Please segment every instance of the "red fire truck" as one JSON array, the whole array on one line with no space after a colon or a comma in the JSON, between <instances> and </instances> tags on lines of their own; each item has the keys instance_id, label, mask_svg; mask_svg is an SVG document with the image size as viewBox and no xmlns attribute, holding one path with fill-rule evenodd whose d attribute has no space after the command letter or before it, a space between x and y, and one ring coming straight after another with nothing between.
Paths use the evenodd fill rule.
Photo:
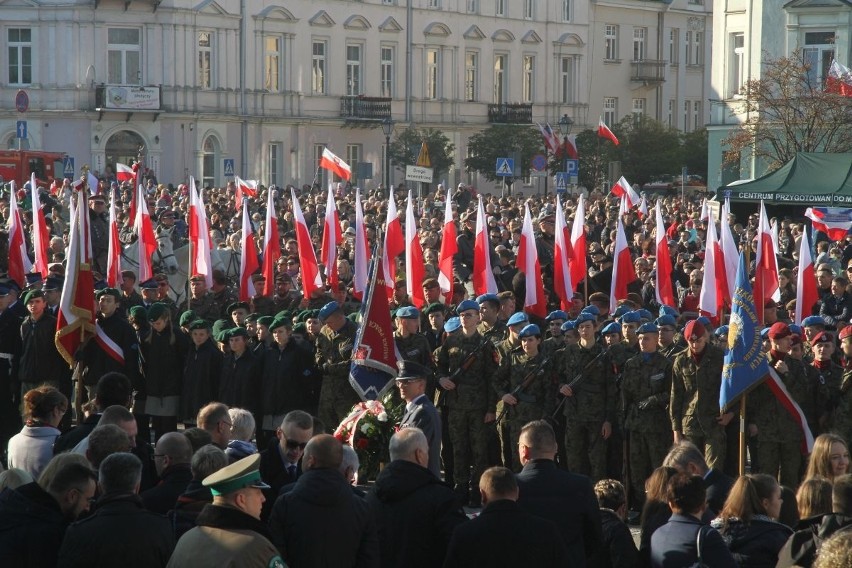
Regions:
<instances>
[{"instance_id":1,"label":"red fire truck","mask_svg":"<svg viewBox=\"0 0 852 568\"><path fill-rule=\"evenodd\" d=\"M34 172L40 185L49 186L55 178L62 176L64 153L27 150L0 150L0 183L5 183L14 180L21 187L30 180L30 176Z\"/></svg>"}]
</instances>

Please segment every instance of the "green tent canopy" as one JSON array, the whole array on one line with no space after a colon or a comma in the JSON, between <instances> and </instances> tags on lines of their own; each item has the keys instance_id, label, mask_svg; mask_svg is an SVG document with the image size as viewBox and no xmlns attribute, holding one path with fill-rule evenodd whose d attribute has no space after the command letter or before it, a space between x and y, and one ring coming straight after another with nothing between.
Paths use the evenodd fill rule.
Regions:
<instances>
[{"instance_id":1,"label":"green tent canopy","mask_svg":"<svg viewBox=\"0 0 852 568\"><path fill-rule=\"evenodd\" d=\"M848 206L852 205L852 153L812 153L798 152L796 157L776 170L756 179L745 182L735 182L718 188L716 192L720 200L729 197L732 201L747 202L765 202L780 205L820 205L824 206L843 205Z\"/></svg>"}]
</instances>

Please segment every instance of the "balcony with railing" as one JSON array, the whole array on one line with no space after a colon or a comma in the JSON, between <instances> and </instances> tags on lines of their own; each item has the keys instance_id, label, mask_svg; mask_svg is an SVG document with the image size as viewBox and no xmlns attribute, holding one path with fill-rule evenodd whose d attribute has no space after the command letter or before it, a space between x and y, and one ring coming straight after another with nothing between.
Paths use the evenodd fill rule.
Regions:
<instances>
[{"instance_id":1,"label":"balcony with railing","mask_svg":"<svg viewBox=\"0 0 852 568\"><path fill-rule=\"evenodd\" d=\"M488 122L492 124L532 124L532 104L522 103L503 103L499 104L488 104Z\"/></svg>"},{"instance_id":2,"label":"balcony with railing","mask_svg":"<svg viewBox=\"0 0 852 568\"><path fill-rule=\"evenodd\" d=\"M636 81L652 83L660 83L665 82L665 77L667 61L661 60L652 60L645 59L641 60L635 60L631 62L631 81Z\"/></svg>"},{"instance_id":3,"label":"balcony with railing","mask_svg":"<svg viewBox=\"0 0 852 568\"><path fill-rule=\"evenodd\" d=\"M357 96L347 96L341 97L340 116L348 121L380 121L391 117L391 103L392 99L388 97L370 97L359 95Z\"/></svg>"}]
</instances>

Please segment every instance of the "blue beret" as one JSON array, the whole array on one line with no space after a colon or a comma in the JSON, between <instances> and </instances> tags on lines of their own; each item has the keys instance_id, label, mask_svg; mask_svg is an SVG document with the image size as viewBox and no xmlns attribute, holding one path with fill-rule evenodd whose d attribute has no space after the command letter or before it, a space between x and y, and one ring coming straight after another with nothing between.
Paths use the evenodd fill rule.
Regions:
<instances>
[{"instance_id":1,"label":"blue beret","mask_svg":"<svg viewBox=\"0 0 852 568\"><path fill-rule=\"evenodd\" d=\"M447 320L444 325L444 332L451 333L457 331L461 326L461 321L459 317L452 317Z\"/></svg>"},{"instance_id":2,"label":"blue beret","mask_svg":"<svg viewBox=\"0 0 852 568\"><path fill-rule=\"evenodd\" d=\"M658 327L652 322L646 322L641 325L637 330L637 334L652 333L659 333Z\"/></svg>"},{"instance_id":3,"label":"blue beret","mask_svg":"<svg viewBox=\"0 0 852 568\"><path fill-rule=\"evenodd\" d=\"M457 306L456 311L457 314L461 314L462 312L470 310L479 311L479 305L476 301L470 300L464 300Z\"/></svg>"},{"instance_id":4,"label":"blue beret","mask_svg":"<svg viewBox=\"0 0 852 568\"><path fill-rule=\"evenodd\" d=\"M719 327L714 331L714 335L718 337L723 335L727 335L729 332L729 326L725 325Z\"/></svg>"},{"instance_id":5,"label":"blue beret","mask_svg":"<svg viewBox=\"0 0 852 568\"><path fill-rule=\"evenodd\" d=\"M509 319L506 326L512 326L524 323L528 323L529 319L526 313L522 312L515 312Z\"/></svg>"},{"instance_id":6,"label":"blue beret","mask_svg":"<svg viewBox=\"0 0 852 568\"><path fill-rule=\"evenodd\" d=\"M621 316L620 321L621 324L630 323L641 323L641 318L639 313L635 311L631 311Z\"/></svg>"},{"instance_id":7,"label":"blue beret","mask_svg":"<svg viewBox=\"0 0 852 568\"><path fill-rule=\"evenodd\" d=\"M536 324L531 324L524 327L519 334L519 338L524 338L534 336L540 336L541 334L540 328Z\"/></svg>"},{"instance_id":8,"label":"blue beret","mask_svg":"<svg viewBox=\"0 0 852 568\"><path fill-rule=\"evenodd\" d=\"M625 304L621 304L623 305L618 306L616 310L613 315L615 318L619 318L630 312L631 312L631 307Z\"/></svg>"},{"instance_id":9,"label":"blue beret","mask_svg":"<svg viewBox=\"0 0 852 568\"><path fill-rule=\"evenodd\" d=\"M603 327L601 331L601 335L616 334L621 334L621 329L618 323L614 322L610 322L610 323Z\"/></svg>"},{"instance_id":10,"label":"blue beret","mask_svg":"<svg viewBox=\"0 0 852 568\"><path fill-rule=\"evenodd\" d=\"M592 305L584 307L581 311L581 313L586 313L591 314L596 317L600 315L600 311L598 307L593 305Z\"/></svg>"},{"instance_id":11,"label":"blue beret","mask_svg":"<svg viewBox=\"0 0 852 568\"><path fill-rule=\"evenodd\" d=\"M581 324L585 322L589 322L596 323L597 319L595 315L587 312L581 312L578 317L575 321L575 325L578 329Z\"/></svg>"},{"instance_id":12,"label":"blue beret","mask_svg":"<svg viewBox=\"0 0 852 568\"><path fill-rule=\"evenodd\" d=\"M403 306L396 311L396 317L404 319L418 319L420 314L418 309L413 306Z\"/></svg>"},{"instance_id":13,"label":"blue beret","mask_svg":"<svg viewBox=\"0 0 852 568\"><path fill-rule=\"evenodd\" d=\"M657 326L677 326L676 318L672 315L661 315L655 322Z\"/></svg>"},{"instance_id":14,"label":"blue beret","mask_svg":"<svg viewBox=\"0 0 852 568\"><path fill-rule=\"evenodd\" d=\"M147 280L140 283L139 285L141 289L154 290L158 288L158 282L153 278Z\"/></svg>"},{"instance_id":15,"label":"blue beret","mask_svg":"<svg viewBox=\"0 0 852 568\"><path fill-rule=\"evenodd\" d=\"M654 320L654 318L652 314L649 310L645 309L638 309L640 310L636 310L642 320L650 322Z\"/></svg>"},{"instance_id":16,"label":"blue beret","mask_svg":"<svg viewBox=\"0 0 852 568\"><path fill-rule=\"evenodd\" d=\"M321 320L325 320L334 313L341 309L339 304L335 301L331 301L324 305L319 311L318 318Z\"/></svg>"},{"instance_id":17,"label":"blue beret","mask_svg":"<svg viewBox=\"0 0 852 568\"><path fill-rule=\"evenodd\" d=\"M799 335L801 338L803 335L803 331L801 326L796 324L790 324L789 327L792 334Z\"/></svg>"},{"instance_id":18,"label":"blue beret","mask_svg":"<svg viewBox=\"0 0 852 568\"><path fill-rule=\"evenodd\" d=\"M547 315L546 320L547 321L559 320L563 320L563 321L568 319L567 313L561 310L556 310Z\"/></svg>"},{"instance_id":19,"label":"blue beret","mask_svg":"<svg viewBox=\"0 0 852 568\"><path fill-rule=\"evenodd\" d=\"M702 325L706 326L711 324L711 322L709 318L705 316L701 316L696 319L696 321Z\"/></svg>"},{"instance_id":20,"label":"blue beret","mask_svg":"<svg viewBox=\"0 0 852 568\"><path fill-rule=\"evenodd\" d=\"M760 331L760 332L761 339L765 339L764 340L768 338L768 336L770 328L768 327L765 328Z\"/></svg>"},{"instance_id":21,"label":"blue beret","mask_svg":"<svg viewBox=\"0 0 852 568\"><path fill-rule=\"evenodd\" d=\"M677 317L679 314L678 310L673 307L666 305L662 305L659 310L659 316L669 315Z\"/></svg>"},{"instance_id":22,"label":"blue beret","mask_svg":"<svg viewBox=\"0 0 852 568\"><path fill-rule=\"evenodd\" d=\"M572 331L575 330L575 326L576 326L575 322L571 320L568 320L562 324L561 329L562 332Z\"/></svg>"},{"instance_id":23,"label":"blue beret","mask_svg":"<svg viewBox=\"0 0 852 568\"><path fill-rule=\"evenodd\" d=\"M810 316L803 319L802 323L802 327L818 326L826 326L825 320L820 316Z\"/></svg>"},{"instance_id":24,"label":"blue beret","mask_svg":"<svg viewBox=\"0 0 852 568\"><path fill-rule=\"evenodd\" d=\"M479 304L490 301L491 302L496 302L499 306L500 302L499 297L495 294L486 293L481 295L476 298L476 303Z\"/></svg>"}]
</instances>

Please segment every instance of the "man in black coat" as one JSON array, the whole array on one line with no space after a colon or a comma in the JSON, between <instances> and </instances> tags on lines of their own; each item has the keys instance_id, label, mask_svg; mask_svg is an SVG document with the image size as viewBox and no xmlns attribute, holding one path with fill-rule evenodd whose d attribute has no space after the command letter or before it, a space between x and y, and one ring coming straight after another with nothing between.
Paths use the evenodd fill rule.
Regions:
<instances>
[{"instance_id":1,"label":"man in black coat","mask_svg":"<svg viewBox=\"0 0 852 568\"><path fill-rule=\"evenodd\" d=\"M81 424L60 435L54 443L54 455L74 449L82 440L88 436L97 425L105 409L111 406L119 405L129 409L132 401L132 389L129 379L121 373L111 372L101 377L94 389L94 399L95 411L88 415Z\"/></svg>"},{"instance_id":2,"label":"man in black coat","mask_svg":"<svg viewBox=\"0 0 852 568\"><path fill-rule=\"evenodd\" d=\"M528 513L521 508L517 502L519 493L518 483L511 470L501 467L491 467L481 475L479 487L484 508L481 514L471 521L457 526L451 538L443 568L482 566L492 568L526 566L533 566L537 568L574 566L555 525L551 522Z\"/></svg>"},{"instance_id":3,"label":"man in black coat","mask_svg":"<svg viewBox=\"0 0 852 568\"><path fill-rule=\"evenodd\" d=\"M618 480L604 479L595 484L594 491L600 508L602 523L602 545L599 549L597 556L590 559L589 565L601 568L633 568L639 564L638 551L629 528L625 522L627 508L625 488Z\"/></svg>"},{"instance_id":4,"label":"man in black coat","mask_svg":"<svg viewBox=\"0 0 852 568\"><path fill-rule=\"evenodd\" d=\"M291 491L279 497L274 506L269 524L274 543L288 566L336 566L379 567L379 546L375 522L370 506L362 499L356 496L339 470L342 462L342 444L332 436L323 434L312 438L306 446L303 461L304 472Z\"/></svg>"},{"instance_id":5,"label":"man in black coat","mask_svg":"<svg viewBox=\"0 0 852 568\"><path fill-rule=\"evenodd\" d=\"M21 351L21 342L20 329L22 317L8 307L15 297L6 283L0 283L0 456L5 456L9 439L21 430L21 419L18 407L21 395L19 387L12 388L17 384L17 366Z\"/></svg>"},{"instance_id":6,"label":"man in black coat","mask_svg":"<svg viewBox=\"0 0 852 568\"><path fill-rule=\"evenodd\" d=\"M77 356L83 368L84 384L90 390L89 397L93 396L94 387L102 376L111 371L120 372L129 378L135 390L144 390L139 372L138 357L139 353L138 340L135 330L117 311L121 300L121 292L114 288L106 288L97 292L98 309L97 324L108 340L96 338L88 341Z\"/></svg>"},{"instance_id":7,"label":"man in black coat","mask_svg":"<svg viewBox=\"0 0 852 568\"><path fill-rule=\"evenodd\" d=\"M518 477L520 492L517 505L527 513L552 521L558 528L563 541L575 566L585 567L587 558L597 553L601 543L601 523L598 505L589 477L558 469L554 460L557 449L555 434L551 426L544 419L527 423L521 430L519 441L519 454L523 468Z\"/></svg>"},{"instance_id":8,"label":"man in black coat","mask_svg":"<svg viewBox=\"0 0 852 568\"><path fill-rule=\"evenodd\" d=\"M165 567L175 547L174 535L170 523L165 517L145 510L137 494L141 478L142 464L137 457L129 453L119 452L108 456L99 466L99 482L101 493L92 515L71 525L66 532L59 554L58 566L64 568L82 568L92 566L114 566L148 568Z\"/></svg>"},{"instance_id":9,"label":"man in black coat","mask_svg":"<svg viewBox=\"0 0 852 568\"><path fill-rule=\"evenodd\" d=\"M429 459L429 447L424 433L416 427L408 427L397 432L390 440L390 462L379 475L371 492L367 494L367 501L373 508L377 522L382 566L390 568L404 566L411 568L439 566L443 561L454 528L467 520L454 492L440 481L426 466Z\"/></svg>"},{"instance_id":10,"label":"man in black coat","mask_svg":"<svg viewBox=\"0 0 852 568\"><path fill-rule=\"evenodd\" d=\"M427 378L432 375L432 371L428 368L415 362L409 361L403 361L398 364L400 372L395 381L401 396L406 403L405 412L400 421L400 429L411 427L419 428L425 436L428 444L428 468L439 480L441 477L441 460L440 456L442 432L441 420L436 408L426 394Z\"/></svg>"},{"instance_id":11,"label":"man in black coat","mask_svg":"<svg viewBox=\"0 0 852 568\"><path fill-rule=\"evenodd\" d=\"M264 490L265 500L260 519L265 522L269 519L272 509L283 487L296 482L302 474L302 468L301 464L304 452L308 442L313 437L313 417L302 410L294 410L287 414L276 431L277 443L271 444L264 450L260 452L260 464L259 468L261 476L270 488Z\"/></svg>"},{"instance_id":12,"label":"man in black coat","mask_svg":"<svg viewBox=\"0 0 852 568\"><path fill-rule=\"evenodd\" d=\"M157 485L141 493L140 497L145 508L149 511L164 515L174 508L178 498L183 494L192 479L192 474L190 466L193 454L191 444L188 438L179 432L171 432L163 435L157 442L154 458L155 467L160 480Z\"/></svg>"},{"instance_id":13,"label":"man in black coat","mask_svg":"<svg viewBox=\"0 0 852 568\"><path fill-rule=\"evenodd\" d=\"M682 441L672 447L663 462L664 466L674 468L681 472L701 476L704 480L708 507L710 511L710 517L714 518L721 511L733 485L734 480L719 470L709 468L702 452L692 443L688 441Z\"/></svg>"},{"instance_id":14,"label":"man in black coat","mask_svg":"<svg viewBox=\"0 0 852 568\"><path fill-rule=\"evenodd\" d=\"M256 415L260 409L260 384L256 358L253 353L248 347L248 331L242 327L237 327L226 331L230 352L224 358L219 383L219 393L218 400L230 407L244 408Z\"/></svg>"}]
</instances>

